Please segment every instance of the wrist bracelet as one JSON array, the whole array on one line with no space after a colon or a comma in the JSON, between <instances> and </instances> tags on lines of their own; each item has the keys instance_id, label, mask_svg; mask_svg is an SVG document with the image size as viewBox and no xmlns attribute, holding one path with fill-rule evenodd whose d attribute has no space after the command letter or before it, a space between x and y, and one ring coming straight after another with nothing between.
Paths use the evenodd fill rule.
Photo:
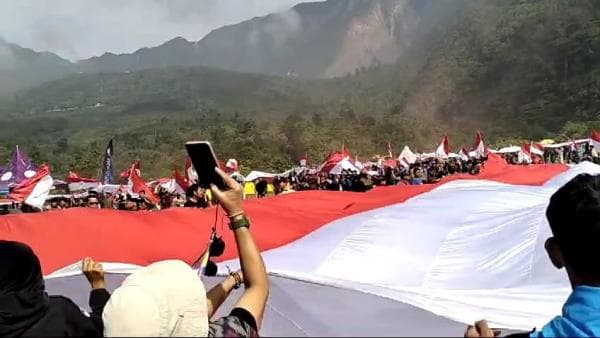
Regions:
<instances>
[{"instance_id":1,"label":"wrist bracelet","mask_svg":"<svg viewBox=\"0 0 600 338\"><path fill-rule=\"evenodd\" d=\"M241 286L242 282L240 277L238 273L236 272L231 272L230 275L231 276L234 278L235 284L234 289L238 289Z\"/></svg>"},{"instance_id":2,"label":"wrist bracelet","mask_svg":"<svg viewBox=\"0 0 600 338\"><path fill-rule=\"evenodd\" d=\"M230 219L244 214L245 212L243 211L239 211L241 212L238 212L234 214L228 215L228 219L229 217Z\"/></svg>"}]
</instances>

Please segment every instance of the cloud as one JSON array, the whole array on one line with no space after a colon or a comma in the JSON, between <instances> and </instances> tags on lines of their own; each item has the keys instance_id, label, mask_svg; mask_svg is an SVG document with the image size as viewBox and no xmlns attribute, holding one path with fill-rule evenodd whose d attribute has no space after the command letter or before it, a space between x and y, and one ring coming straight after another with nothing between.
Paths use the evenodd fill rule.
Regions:
<instances>
[{"instance_id":1,"label":"cloud","mask_svg":"<svg viewBox=\"0 0 600 338\"><path fill-rule=\"evenodd\" d=\"M191 41L198 40L211 31L224 25L233 24L254 17L285 10L304 0L113 0L25 0L11 1L0 1L0 35L8 41L37 50L48 50L68 59L75 60L109 52L116 53L130 53L142 47L156 46L179 35ZM293 17L290 22L293 28Z\"/></svg>"}]
</instances>

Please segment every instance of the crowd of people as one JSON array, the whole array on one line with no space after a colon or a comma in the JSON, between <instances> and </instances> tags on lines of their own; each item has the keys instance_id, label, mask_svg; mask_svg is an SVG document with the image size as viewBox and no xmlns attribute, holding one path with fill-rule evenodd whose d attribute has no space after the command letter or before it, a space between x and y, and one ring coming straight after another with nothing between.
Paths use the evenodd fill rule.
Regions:
<instances>
[{"instance_id":1,"label":"crowd of people","mask_svg":"<svg viewBox=\"0 0 600 338\"><path fill-rule=\"evenodd\" d=\"M253 188L252 193L245 192L245 198L260 198L306 190L320 190L366 192L376 186L415 185L436 183L447 176L457 174L478 174L488 157L462 159L455 157L444 159L432 157L424 159L418 159L411 164L394 161L385 164L372 162L363 165L342 170L336 174L327 172L315 167L297 167L283 175L277 175L273 177L259 177L249 182L237 172L231 175L242 186L250 184ZM92 188L74 193L62 190L49 195L42 210L33 208L23 203L13 203L0 206L0 215L10 213L54 211L78 207L112 209L128 211L151 211L178 207L197 208L207 208L215 204L211 192L192 180L190 185L183 191L173 191L159 184L151 185L151 191L141 190L135 192L124 185L113 191L105 191Z\"/></svg>"},{"instance_id":2,"label":"crowd of people","mask_svg":"<svg viewBox=\"0 0 600 338\"><path fill-rule=\"evenodd\" d=\"M250 222L243 212L243 187L226 174L217 169L230 189L223 191L213 186L212 193L229 217L239 255L241 270L232 273L207 292L198 273L184 262L177 260L160 261L149 265L133 273L111 294L107 291L102 265L89 258L83 259L82 270L91 287L89 302L92 313L86 313L69 299L61 296L50 296L46 293L40 261L31 248L23 243L0 240L0 298L2 306L0 313L0 336L5 337L50 336L86 336L90 337L137 336L257 337L261 326L269 292L269 282L262 256L250 232ZM562 315L556 317L543 327L530 332L513 334L519 337L592 337L600 335L598 320L600 292L600 267L592 261L598 251L596 244L600 237L600 177L581 173L552 195L546 214L553 235L546 240L545 247L552 263L557 269L565 268L572 286L572 294L565 302ZM465 337L493 337L499 334L498 330L491 328L484 319L466 328ZM212 317L232 291L243 285L244 291L229 314L220 318Z\"/></svg>"},{"instance_id":3,"label":"crowd of people","mask_svg":"<svg viewBox=\"0 0 600 338\"><path fill-rule=\"evenodd\" d=\"M324 171L317 167L301 166L288 171L283 175L260 177L248 182L243 176L236 172L231 176L243 186L250 184L253 192L245 192L245 198L259 198L305 190L320 190L366 192L376 186L415 185L437 183L448 175L461 174L477 175L485 165L488 156L467 156L463 155L449 156L444 159L435 156L425 157L420 156L410 163L398 160L385 160L373 161L350 168L345 168L335 173ZM77 194L64 193L50 196L42 211L59 210L76 207L102 208L132 211L155 210L177 207L206 208L214 204L211 193L195 182L191 181L191 185L184 190L172 191L158 184L153 187L152 198L144 191L134 192L126 188L108 192L91 189ZM578 163L582 161L590 161L600 163L600 158L591 143L583 143L579 145L574 144L560 147L546 147L537 154L518 151L500 154L508 163L516 165L550 163ZM29 208L26 204L0 205L0 214L19 212L38 212L42 210Z\"/></svg>"}]
</instances>

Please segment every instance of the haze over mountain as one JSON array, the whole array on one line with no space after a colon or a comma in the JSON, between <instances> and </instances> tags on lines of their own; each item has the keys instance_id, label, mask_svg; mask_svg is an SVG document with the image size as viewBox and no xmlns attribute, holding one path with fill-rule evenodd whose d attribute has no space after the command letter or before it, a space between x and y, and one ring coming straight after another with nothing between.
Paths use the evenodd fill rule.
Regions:
<instances>
[{"instance_id":1,"label":"haze over mountain","mask_svg":"<svg viewBox=\"0 0 600 338\"><path fill-rule=\"evenodd\" d=\"M375 0L371 1L353 0L330 0L325 2L301 3L289 10L217 29L199 41L191 42L181 38L176 38L158 47L141 49L132 54L113 55L107 54L78 62L79 70L86 72L118 72L170 66L205 66L237 71L280 75L295 74L301 77L329 77L346 75L361 67L393 62L405 53L423 28L431 26L425 16L432 2L413 0Z\"/></svg>"},{"instance_id":2,"label":"haze over mountain","mask_svg":"<svg viewBox=\"0 0 600 338\"><path fill-rule=\"evenodd\" d=\"M55 54L47 52L36 52L30 49L23 48L15 44L8 43L0 38L0 95L7 93L11 93L19 89L39 84L42 82L60 78L74 71L73 64L66 60L61 58Z\"/></svg>"},{"instance_id":3,"label":"haze over mountain","mask_svg":"<svg viewBox=\"0 0 600 338\"><path fill-rule=\"evenodd\" d=\"M131 54L118 54L107 53L71 64L64 60L59 61L65 66L51 71L53 76L39 76L37 83L69 73L128 72L146 69L176 66L204 66L234 71L311 78L324 78L347 75L361 69L394 62L413 48L415 41L420 42L431 29L435 28L440 15L434 13L442 8L461 7L454 4L415 0L330 0L325 2L301 3L289 10L260 17L214 30L199 41L192 42L180 37L175 38L157 47L143 48ZM36 83L35 72L29 73L22 68L6 75L13 86L4 90L6 92ZM29 80L23 81L18 77L22 75Z\"/></svg>"}]
</instances>

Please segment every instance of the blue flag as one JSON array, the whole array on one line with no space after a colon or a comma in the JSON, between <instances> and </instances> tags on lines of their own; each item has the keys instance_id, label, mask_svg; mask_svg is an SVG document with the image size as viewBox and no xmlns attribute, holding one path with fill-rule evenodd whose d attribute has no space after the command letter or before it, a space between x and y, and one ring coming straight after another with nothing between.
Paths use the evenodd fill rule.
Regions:
<instances>
[{"instance_id":1,"label":"blue flag","mask_svg":"<svg viewBox=\"0 0 600 338\"><path fill-rule=\"evenodd\" d=\"M112 138L109 142L104 155L100 180L102 184L110 184L114 183L113 155L114 154L113 143Z\"/></svg>"}]
</instances>

